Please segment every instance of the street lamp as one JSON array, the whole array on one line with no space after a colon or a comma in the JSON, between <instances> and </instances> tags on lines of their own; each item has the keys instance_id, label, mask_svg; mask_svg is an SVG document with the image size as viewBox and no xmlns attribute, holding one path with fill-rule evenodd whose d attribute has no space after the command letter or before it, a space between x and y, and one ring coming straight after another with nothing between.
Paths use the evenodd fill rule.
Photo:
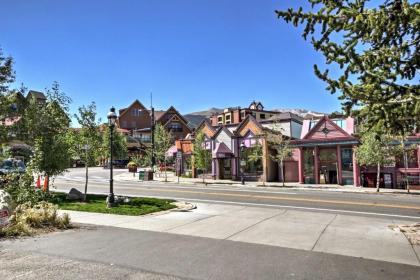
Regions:
<instances>
[{"instance_id":1,"label":"street lamp","mask_svg":"<svg viewBox=\"0 0 420 280\"><path fill-rule=\"evenodd\" d=\"M240 162L241 180L241 184L244 185L245 183L244 174L246 163L245 158L244 160L243 156L246 146L244 142L245 141L242 141L240 147Z\"/></svg>"},{"instance_id":2,"label":"street lamp","mask_svg":"<svg viewBox=\"0 0 420 280\"><path fill-rule=\"evenodd\" d=\"M109 128L110 132L110 189L109 194L107 200L107 207L110 208L114 205L114 201L113 182L113 133L117 117L114 107L111 107L110 111L107 115Z\"/></svg>"}]
</instances>

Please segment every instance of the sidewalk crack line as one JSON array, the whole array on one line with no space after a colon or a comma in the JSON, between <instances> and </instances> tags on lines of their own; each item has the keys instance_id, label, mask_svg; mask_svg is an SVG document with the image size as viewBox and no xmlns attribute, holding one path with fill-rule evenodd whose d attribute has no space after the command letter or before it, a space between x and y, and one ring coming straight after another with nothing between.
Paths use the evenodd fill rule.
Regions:
<instances>
[{"instance_id":1,"label":"sidewalk crack line","mask_svg":"<svg viewBox=\"0 0 420 280\"><path fill-rule=\"evenodd\" d=\"M337 213L325 227L320 234L317 239L315 243L311 249L311 251L314 251L315 247L316 247L320 240L322 235L324 234L326 230L332 223L336 218L338 215Z\"/></svg>"}]
</instances>

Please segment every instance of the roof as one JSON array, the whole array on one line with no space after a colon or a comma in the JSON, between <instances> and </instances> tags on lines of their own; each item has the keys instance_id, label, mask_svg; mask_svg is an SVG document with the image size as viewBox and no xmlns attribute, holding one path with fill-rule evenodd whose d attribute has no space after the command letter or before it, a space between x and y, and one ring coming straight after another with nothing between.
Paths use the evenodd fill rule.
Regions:
<instances>
[{"instance_id":1,"label":"roof","mask_svg":"<svg viewBox=\"0 0 420 280\"><path fill-rule=\"evenodd\" d=\"M278 113L273 116L267 120L263 121L261 121L261 123L265 123L269 122L285 120L295 120L301 123L303 122L303 118L293 113L289 112L281 112L283 113Z\"/></svg>"},{"instance_id":2,"label":"roof","mask_svg":"<svg viewBox=\"0 0 420 280\"><path fill-rule=\"evenodd\" d=\"M146 108L137 98L131 105L126 108L122 109L119 110L119 118L123 116L123 115L129 111L128 109L133 106L133 105L137 103L138 104L143 108L144 111Z\"/></svg>"},{"instance_id":3,"label":"roof","mask_svg":"<svg viewBox=\"0 0 420 280\"><path fill-rule=\"evenodd\" d=\"M224 155L228 154L232 154L232 151L227 147L225 143L218 143L215 148L213 152L212 151L212 156L213 158L217 158L217 155L220 154L224 154Z\"/></svg>"},{"instance_id":4,"label":"roof","mask_svg":"<svg viewBox=\"0 0 420 280\"><path fill-rule=\"evenodd\" d=\"M27 98L31 98L31 97L36 99L45 100L47 99L45 95L44 94L44 93L38 91L30 90L27 95Z\"/></svg>"}]
</instances>

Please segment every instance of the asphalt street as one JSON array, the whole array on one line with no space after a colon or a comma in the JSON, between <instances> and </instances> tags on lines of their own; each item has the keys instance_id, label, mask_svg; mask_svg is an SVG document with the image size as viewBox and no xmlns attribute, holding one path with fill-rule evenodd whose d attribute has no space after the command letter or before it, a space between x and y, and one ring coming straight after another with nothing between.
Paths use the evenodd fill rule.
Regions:
<instances>
[{"instance_id":1,"label":"asphalt street","mask_svg":"<svg viewBox=\"0 0 420 280\"><path fill-rule=\"evenodd\" d=\"M134 230L106 227L92 227L79 229L51 234L29 239L6 241L0 243L0 251L9 251L30 256L33 252L40 255L38 268L45 268L39 271L38 278L33 277L29 279L41 279L46 275L48 267L53 270L57 267L44 262L52 257L66 259L76 263L86 263L86 269L97 263L106 268L111 266L115 267L112 274L115 278L106 277L92 278L90 279L117 279L125 277L115 277L119 268L134 269L189 279L349 279L420 279L420 267L330 254L239 242L156 232ZM1 262L0 269L4 273L14 268L13 263ZM71 270L67 269L67 280L69 275L79 272L79 279L89 279L83 276L83 270L75 269ZM20 265L22 270L29 265L23 260ZM139 277L130 279L144 279ZM47 279L60 279L52 277Z\"/></svg>"},{"instance_id":2,"label":"asphalt street","mask_svg":"<svg viewBox=\"0 0 420 280\"><path fill-rule=\"evenodd\" d=\"M222 203L264 207L288 208L309 211L320 211L346 213L353 215L383 216L418 221L420 217L420 195L408 194L355 193L331 191L302 190L277 188L237 187L222 185L215 185L209 186L184 184L152 182L128 181L114 181L114 192L118 195L160 197L188 201ZM74 169L70 173L56 178L54 183L58 191L68 191L74 187L82 190L84 185L83 169ZM88 191L92 193L109 193L108 170L95 169L90 175ZM116 174L127 171L125 170L115 170Z\"/></svg>"}]
</instances>

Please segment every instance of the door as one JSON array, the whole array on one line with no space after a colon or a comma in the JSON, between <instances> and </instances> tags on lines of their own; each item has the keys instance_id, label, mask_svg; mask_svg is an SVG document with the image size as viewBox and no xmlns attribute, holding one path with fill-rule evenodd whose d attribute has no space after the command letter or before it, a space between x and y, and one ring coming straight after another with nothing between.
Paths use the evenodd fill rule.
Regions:
<instances>
[{"instance_id":1,"label":"door","mask_svg":"<svg viewBox=\"0 0 420 280\"><path fill-rule=\"evenodd\" d=\"M230 179L232 178L231 165L231 158L227 158L225 159L221 159L219 160L220 174L220 179Z\"/></svg>"}]
</instances>

